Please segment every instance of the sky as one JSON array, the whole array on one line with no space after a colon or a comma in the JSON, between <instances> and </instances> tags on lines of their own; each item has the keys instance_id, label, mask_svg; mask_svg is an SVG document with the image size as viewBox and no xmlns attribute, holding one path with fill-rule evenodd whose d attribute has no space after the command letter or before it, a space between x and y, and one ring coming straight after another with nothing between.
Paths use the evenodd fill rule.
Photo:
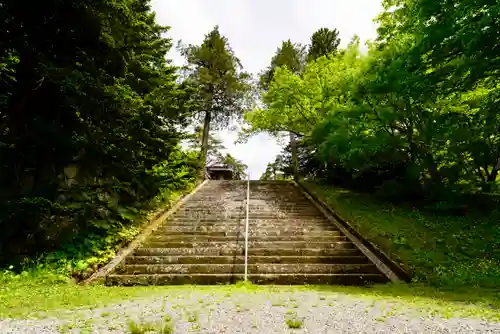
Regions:
<instances>
[{"instance_id":1,"label":"sky","mask_svg":"<svg viewBox=\"0 0 500 334\"><path fill-rule=\"evenodd\" d=\"M356 33L360 37L362 43L376 37L376 24L372 21L382 10L380 0L152 0L152 8L156 13L158 24L171 26L168 36L174 40L174 47L180 39L185 44L201 44L205 36L215 25L219 25L220 32L228 38L230 44L236 55L242 62L245 71L256 74L269 65L271 58L283 40L291 39L295 43L308 44L311 36L318 29L323 27L340 30L341 47L346 45ZM258 179L265 170L268 163L273 161L282 148L283 140L279 141L266 134L258 134L250 139L244 144L233 144L237 137L237 132L226 130L215 133L222 140L228 152L248 165L251 179ZM177 65L185 64L182 56L173 48L168 57Z\"/></svg>"}]
</instances>

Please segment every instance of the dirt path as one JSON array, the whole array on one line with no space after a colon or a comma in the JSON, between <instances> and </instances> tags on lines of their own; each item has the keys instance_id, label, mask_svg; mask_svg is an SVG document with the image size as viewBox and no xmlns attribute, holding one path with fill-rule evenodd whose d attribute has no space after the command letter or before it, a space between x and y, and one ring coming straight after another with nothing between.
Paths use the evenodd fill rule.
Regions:
<instances>
[{"instance_id":1,"label":"dirt path","mask_svg":"<svg viewBox=\"0 0 500 334\"><path fill-rule=\"evenodd\" d=\"M500 333L500 323L477 319L461 318L432 315L397 301L389 302L379 299L362 298L335 292L307 291L285 292L281 291L221 292L200 291L194 290L167 296L163 294L152 297L136 299L102 308L58 312L47 318L30 320L0 320L0 333L128 333L131 322L142 329L144 334L148 328L158 333L160 327L164 327L164 333L169 333L169 328L174 333L311 333L317 334L322 333ZM290 326L300 327L293 330Z\"/></svg>"}]
</instances>

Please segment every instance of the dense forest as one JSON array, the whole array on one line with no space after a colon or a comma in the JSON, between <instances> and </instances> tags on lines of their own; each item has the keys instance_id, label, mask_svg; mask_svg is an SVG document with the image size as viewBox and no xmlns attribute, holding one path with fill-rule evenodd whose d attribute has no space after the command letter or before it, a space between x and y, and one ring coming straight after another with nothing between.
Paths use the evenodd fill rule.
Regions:
<instances>
[{"instance_id":1,"label":"dense forest","mask_svg":"<svg viewBox=\"0 0 500 334\"><path fill-rule=\"evenodd\" d=\"M229 154L220 153L225 149L211 131L226 128L233 119L246 125L240 136L241 142L258 132L289 136L289 145L268 167L261 179L303 177L400 200L421 200L443 207L462 207L472 194L496 194L500 167L500 5L496 1L383 0L384 10L378 17L378 37L364 48L356 36L343 48L336 29L323 28L313 33L308 46L285 39L267 66L257 75L248 74L217 26L207 33L201 45L179 45L187 65L178 69L166 57L172 46L167 27L158 25L148 0L58 0L31 4L30 11L20 1L0 1L0 229L0 262L5 265L24 257L65 262L68 270L85 275L109 259L119 247L135 236L147 212L166 205L204 177L204 165L215 162L233 166L239 179L246 176L246 166ZM186 130L190 124L197 124L193 132Z\"/></svg>"}]
</instances>

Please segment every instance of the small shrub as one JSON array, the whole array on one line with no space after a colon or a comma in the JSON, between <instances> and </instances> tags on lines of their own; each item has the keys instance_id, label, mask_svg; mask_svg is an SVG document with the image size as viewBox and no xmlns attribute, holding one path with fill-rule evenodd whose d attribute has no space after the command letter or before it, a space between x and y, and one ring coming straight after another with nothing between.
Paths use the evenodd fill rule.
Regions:
<instances>
[{"instance_id":1,"label":"small shrub","mask_svg":"<svg viewBox=\"0 0 500 334\"><path fill-rule=\"evenodd\" d=\"M297 329L302 328L303 324L303 321L297 318L293 317L294 318L287 318L285 321L285 322L289 328L293 329Z\"/></svg>"}]
</instances>

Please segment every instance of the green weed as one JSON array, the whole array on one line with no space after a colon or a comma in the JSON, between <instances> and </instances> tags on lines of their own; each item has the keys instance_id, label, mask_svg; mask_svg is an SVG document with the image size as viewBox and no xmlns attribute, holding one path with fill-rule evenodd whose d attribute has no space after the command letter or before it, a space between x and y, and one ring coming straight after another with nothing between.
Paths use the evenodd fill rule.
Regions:
<instances>
[{"instance_id":1,"label":"green weed","mask_svg":"<svg viewBox=\"0 0 500 334\"><path fill-rule=\"evenodd\" d=\"M173 334L173 326L172 321L170 317L166 317L160 322L146 322L138 323L134 321L130 321L128 328L130 334L143 334L153 332L157 334Z\"/></svg>"},{"instance_id":2,"label":"green weed","mask_svg":"<svg viewBox=\"0 0 500 334\"><path fill-rule=\"evenodd\" d=\"M294 329L298 329L302 327L303 325L303 321L295 317L291 318L289 318L285 319L285 322L289 328Z\"/></svg>"}]
</instances>

